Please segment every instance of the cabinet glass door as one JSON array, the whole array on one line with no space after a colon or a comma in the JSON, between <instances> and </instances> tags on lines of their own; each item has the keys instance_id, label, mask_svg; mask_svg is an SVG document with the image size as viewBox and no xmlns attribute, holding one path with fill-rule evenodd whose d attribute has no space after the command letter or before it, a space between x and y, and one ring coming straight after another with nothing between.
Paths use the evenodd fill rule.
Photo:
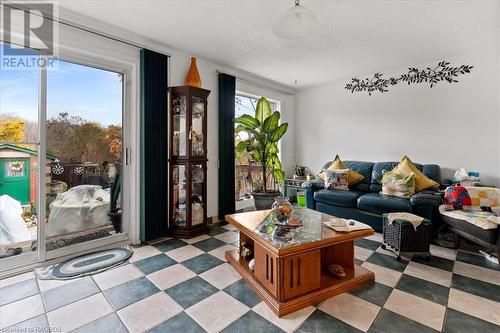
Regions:
<instances>
[{"instance_id":1,"label":"cabinet glass door","mask_svg":"<svg viewBox=\"0 0 500 333\"><path fill-rule=\"evenodd\" d=\"M192 96L192 107L191 130L191 152L192 156L205 156L205 147L204 140L205 142L203 127L205 115L205 99L200 97Z\"/></svg>"},{"instance_id":2,"label":"cabinet glass door","mask_svg":"<svg viewBox=\"0 0 500 333\"><path fill-rule=\"evenodd\" d=\"M186 156L187 143L186 132L186 96L175 96L172 103L173 121L173 131L172 156Z\"/></svg>"},{"instance_id":3,"label":"cabinet glass door","mask_svg":"<svg viewBox=\"0 0 500 333\"><path fill-rule=\"evenodd\" d=\"M187 196L187 192L186 185L187 187L186 172L186 165L174 165L172 170L173 186L173 193L172 193L174 208L172 212L172 219L176 226L180 226L182 227L186 226L187 214L187 208L186 204Z\"/></svg>"},{"instance_id":4,"label":"cabinet glass door","mask_svg":"<svg viewBox=\"0 0 500 333\"><path fill-rule=\"evenodd\" d=\"M204 188L205 170L202 164L193 164L192 167L192 198L191 202L192 216L192 226L199 225L204 223L205 210L204 193Z\"/></svg>"}]
</instances>

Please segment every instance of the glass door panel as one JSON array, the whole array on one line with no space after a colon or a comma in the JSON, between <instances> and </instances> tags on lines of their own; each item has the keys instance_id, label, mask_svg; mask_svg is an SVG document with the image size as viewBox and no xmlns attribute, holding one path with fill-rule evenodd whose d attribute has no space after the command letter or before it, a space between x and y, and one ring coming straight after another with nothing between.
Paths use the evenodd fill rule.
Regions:
<instances>
[{"instance_id":1,"label":"glass door panel","mask_svg":"<svg viewBox=\"0 0 500 333\"><path fill-rule=\"evenodd\" d=\"M187 190L186 165L174 165L172 170L173 188L172 198L174 205L173 204L174 209L172 212L173 215L172 218L176 226L182 227L186 226L187 216L187 208L186 204L187 194Z\"/></svg>"},{"instance_id":2,"label":"glass door panel","mask_svg":"<svg viewBox=\"0 0 500 333\"><path fill-rule=\"evenodd\" d=\"M192 165L192 171L191 175L192 185L191 207L192 211L192 226L198 225L204 223L205 210L204 193L204 187L205 171L203 165L199 164L194 164L196 165Z\"/></svg>"},{"instance_id":3,"label":"glass door panel","mask_svg":"<svg viewBox=\"0 0 500 333\"><path fill-rule=\"evenodd\" d=\"M47 209L46 220L46 250L50 251L67 246L107 237L120 232L123 203L121 199L122 180L123 104L123 74L60 60L57 60L56 68L47 72L47 102L46 145L47 155L52 158L46 191Z\"/></svg>"},{"instance_id":4,"label":"glass door panel","mask_svg":"<svg viewBox=\"0 0 500 333\"><path fill-rule=\"evenodd\" d=\"M28 68L1 68L0 79L0 268L5 267L4 263L7 258L27 254L36 255L36 247L39 203L38 193L39 173L44 164L38 162L39 148L38 119L39 109L38 105L40 73L38 68L34 67ZM29 51L24 51L23 58L31 58L35 61L39 58L39 54ZM0 42L0 49L7 46ZM1 55L4 50L0 50Z\"/></svg>"},{"instance_id":5,"label":"glass door panel","mask_svg":"<svg viewBox=\"0 0 500 333\"><path fill-rule=\"evenodd\" d=\"M204 156L205 154L204 134L203 127L205 115L205 100L200 97L192 96L192 107L191 130L191 148L192 156Z\"/></svg>"},{"instance_id":6,"label":"glass door panel","mask_svg":"<svg viewBox=\"0 0 500 333\"><path fill-rule=\"evenodd\" d=\"M177 157L180 156L186 156L187 145L186 120L186 96L175 96L173 99L172 112L173 110L173 136L172 151L172 155Z\"/></svg>"}]
</instances>

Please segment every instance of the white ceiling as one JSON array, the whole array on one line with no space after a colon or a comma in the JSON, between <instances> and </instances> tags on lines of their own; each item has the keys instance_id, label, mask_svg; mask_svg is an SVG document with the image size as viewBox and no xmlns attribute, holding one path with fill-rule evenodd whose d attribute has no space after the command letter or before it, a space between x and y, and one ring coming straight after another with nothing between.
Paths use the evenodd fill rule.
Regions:
<instances>
[{"instance_id":1,"label":"white ceiling","mask_svg":"<svg viewBox=\"0 0 500 333\"><path fill-rule=\"evenodd\" d=\"M403 0L383 1L356 1L302 0L302 4L317 12L324 20L323 30L310 38L303 40L283 40L272 34L272 25L278 16L294 4L292 0L180 0L155 1L93 0L60 0L60 6L148 38L157 42L227 66L235 67L290 86L298 88L393 68L411 66L472 52L496 50L498 34L498 16L499 6L497 1L407 1Z\"/></svg>"}]
</instances>

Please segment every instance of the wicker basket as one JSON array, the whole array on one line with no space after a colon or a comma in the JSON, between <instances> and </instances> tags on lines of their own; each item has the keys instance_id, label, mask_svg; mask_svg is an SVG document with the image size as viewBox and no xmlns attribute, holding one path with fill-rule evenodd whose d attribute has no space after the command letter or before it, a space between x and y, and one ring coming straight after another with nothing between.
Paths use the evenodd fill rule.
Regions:
<instances>
[{"instance_id":1,"label":"wicker basket","mask_svg":"<svg viewBox=\"0 0 500 333\"><path fill-rule=\"evenodd\" d=\"M388 224L387 214L383 214L383 237L384 243L392 248L396 253L423 254L430 255L430 243L432 239L432 225L431 221L424 219L420 225L415 229L411 223L405 220L396 219L392 224Z\"/></svg>"}]
</instances>

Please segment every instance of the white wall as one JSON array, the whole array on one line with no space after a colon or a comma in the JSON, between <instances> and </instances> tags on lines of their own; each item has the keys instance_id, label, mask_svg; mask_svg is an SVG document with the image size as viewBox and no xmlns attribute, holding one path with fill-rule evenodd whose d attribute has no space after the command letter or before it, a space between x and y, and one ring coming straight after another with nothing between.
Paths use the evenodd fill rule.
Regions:
<instances>
[{"instance_id":1,"label":"white wall","mask_svg":"<svg viewBox=\"0 0 500 333\"><path fill-rule=\"evenodd\" d=\"M336 153L346 160L383 161L397 161L406 153L414 162L440 164L444 178L452 177L454 170L463 167L470 171L480 171L483 183L500 186L500 153L499 56L494 47L492 52L465 55L440 59L428 64L408 64L408 66L422 68L435 66L440 60L449 60L452 65L466 64L475 66L471 73L458 77L459 82L454 84L441 83L431 88L425 84L407 86L402 83L393 87L386 93L373 93L371 97L366 93L351 93L343 88L350 78L299 91L296 95L296 156L298 161L310 167L317 173L325 162L334 158ZM384 72L385 77L404 73L408 68L400 68ZM359 77L371 77L372 72Z\"/></svg>"}]
</instances>

